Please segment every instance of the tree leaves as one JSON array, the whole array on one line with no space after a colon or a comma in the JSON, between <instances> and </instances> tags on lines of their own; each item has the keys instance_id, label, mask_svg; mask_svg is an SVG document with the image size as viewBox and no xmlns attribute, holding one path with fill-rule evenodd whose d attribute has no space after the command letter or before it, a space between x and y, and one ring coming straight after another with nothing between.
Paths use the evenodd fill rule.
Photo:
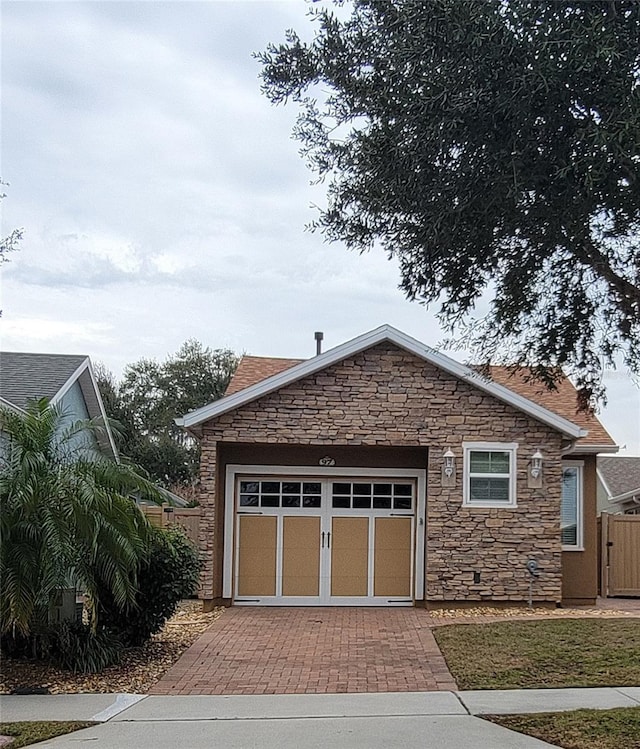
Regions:
<instances>
[{"instance_id":1,"label":"tree leaves","mask_svg":"<svg viewBox=\"0 0 640 749\"><path fill-rule=\"evenodd\" d=\"M120 384L105 367L98 367L97 379L108 416L118 421L120 436L119 449L124 456L141 466L155 479L168 486L193 484L197 476L199 465L199 446L181 429L174 424L176 418L220 398L224 393L238 362L238 357L228 349L213 350L194 339L188 339L176 353L162 362L144 358L127 366Z\"/></svg>"},{"instance_id":2,"label":"tree leaves","mask_svg":"<svg viewBox=\"0 0 640 749\"><path fill-rule=\"evenodd\" d=\"M399 262L405 296L429 304L438 303L441 322L484 360L499 358L544 370L562 366L575 376L585 398L603 395L602 371L619 354L633 370L640 372L640 4L634 0L550 2L546 0L354 0L350 16L320 9L310 14L315 28L314 39L306 44L291 30L284 44L271 45L261 54L263 90L275 104L293 100L301 110L294 132L310 168L327 184L327 205L313 225L329 238L361 253L378 246ZM482 326L475 317L479 297L490 294L493 302Z\"/></svg>"}]
</instances>

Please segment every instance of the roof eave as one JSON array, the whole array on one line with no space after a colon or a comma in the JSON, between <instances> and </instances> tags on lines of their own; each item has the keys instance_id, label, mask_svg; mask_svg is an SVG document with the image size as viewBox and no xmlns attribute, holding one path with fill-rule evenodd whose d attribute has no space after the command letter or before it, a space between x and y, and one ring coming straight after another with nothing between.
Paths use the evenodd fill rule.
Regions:
<instances>
[{"instance_id":1,"label":"roof eave","mask_svg":"<svg viewBox=\"0 0 640 749\"><path fill-rule=\"evenodd\" d=\"M622 494L609 498L609 501L614 503L623 502L629 499L632 499L636 497L640 497L640 487L638 487Z\"/></svg>"},{"instance_id":2,"label":"roof eave","mask_svg":"<svg viewBox=\"0 0 640 749\"><path fill-rule=\"evenodd\" d=\"M382 329L378 328L357 338L338 346L248 387L187 414L180 419L176 419L176 424L187 429L210 419L216 417L277 390L285 385L293 383L349 356L360 352L380 342L373 335ZM351 345L358 342L357 346Z\"/></svg>"},{"instance_id":3,"label":"roof eave","mask_svg":"<svg viewBox=\"0 0 640 749\"><path fill-rule=\"evenodd\" d=\"M21 414L27 414L26 410L5 398L0 395L0 404L8 409Z\"/></svg>"},{"instance_id":4,"label":"roof eave","mask_svg":"<svg viewBox=\"0 0 640 749\"><path fill-rule=\"evenodd\" d=\"M82 374L89 366L89 358L85 357L83 361L69 377L57 392L51 397L50 402L52 405L60 401Z\"/></svg>"},{"instance_id":5,"label":"roof eave","mask_svg":"<svg viewBox=\"0 0 640 749\"><path fill-rule=\"evenodd\" d=\"M111 428L104 404L93 368L93 367L89 358L87 358L87 366L91 381L96 393L96 397L99 407L101 416L105 429L112 454L116 463L120 463L120 457Z\"/></svg>"},{"instance_id":6,"label":"roof eave","mask_svg":"<svg viewBox=\"0 0 640 749\"><path fill-rule=\"evenodd\" d=\"M579 443L575 443L564 452L564 454L593 454L595 455L603 453L617 453L619 450L619 446L614 444L600 445L584 445Z\"/></svg>"}]
</instances>

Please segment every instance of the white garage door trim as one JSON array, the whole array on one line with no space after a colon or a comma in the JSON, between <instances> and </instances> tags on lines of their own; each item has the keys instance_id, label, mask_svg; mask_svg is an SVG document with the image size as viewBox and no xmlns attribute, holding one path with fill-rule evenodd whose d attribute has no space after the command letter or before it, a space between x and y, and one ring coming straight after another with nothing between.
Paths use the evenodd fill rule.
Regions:
<instances>
[{"instance_id":1,"label":"white garage door trim","mask_svg":"<svg viewBox=\"0 0 640 749\"><path fill-rule=\"evenodd\" d=\"M235 489L237 476L273 476L277 475L326 478L373 477L385 478L412 479L416 480L416 506L415 510L416 534L414 581L414 600L419 601L424 600L424 566L426 509L426 470L420 469L350 467L346 468L313 466L249 465L231 464L226 467L225 484L224 559L223 580L223 597L232 599L233 593L235 502Z\"/></svg>"}]
</instances>

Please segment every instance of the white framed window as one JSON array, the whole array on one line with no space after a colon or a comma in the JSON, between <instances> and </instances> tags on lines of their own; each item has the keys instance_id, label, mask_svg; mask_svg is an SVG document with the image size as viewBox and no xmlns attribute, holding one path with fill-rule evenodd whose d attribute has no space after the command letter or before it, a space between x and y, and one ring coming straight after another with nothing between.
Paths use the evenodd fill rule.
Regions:
<instances>
[{"instance_id":1,"label":"white framed window","mask_svg":"<svg viewBox=\"0 0 640 749\"><path fill-rule=\"evenodd\" d=\"M583 461L563 461L561 504L561 530L562 550L583 551Z\"/></svg>"},{"instance_id":2,"label":"white framed window","mask_svg":"<svg viewBox=\"0 0 640 749\"><path fill-rule=\"evenodd\" d=\"M464 467L463 505L477 507L516 507L516 463L517 443L503 443L476 442L463 444Z\"/></svg>"}]
</instances>

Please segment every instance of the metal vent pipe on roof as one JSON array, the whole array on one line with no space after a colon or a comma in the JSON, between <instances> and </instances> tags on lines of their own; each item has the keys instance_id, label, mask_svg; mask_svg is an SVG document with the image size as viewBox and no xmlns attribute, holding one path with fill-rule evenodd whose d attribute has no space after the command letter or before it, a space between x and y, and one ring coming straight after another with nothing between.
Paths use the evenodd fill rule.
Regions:
<instances>
[{"instance_id":1,"label":"metal vent pipe on roof","mask_svg":"<svg viewBox=\"0 0 640 749\"><path fill-rule=\"evenodd\" d=\"M314 333L314 337L316 342L316 355L320 355L322 352L322 348L323 332L321 331L317 331Z\"/></svg>"}]
</instances>

